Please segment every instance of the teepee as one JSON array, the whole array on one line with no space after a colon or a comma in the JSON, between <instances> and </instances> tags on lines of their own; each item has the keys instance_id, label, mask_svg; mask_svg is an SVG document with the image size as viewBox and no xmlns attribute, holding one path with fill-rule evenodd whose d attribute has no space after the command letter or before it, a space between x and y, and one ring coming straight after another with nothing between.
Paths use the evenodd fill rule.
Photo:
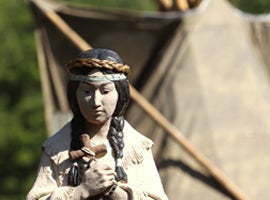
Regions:
<instances>
[{"instance_id":1,"label":"teepee","mask_svg":"<svg viewBox=\"0 0 270 200\"><path fill-rule=\"evenodd\" d=\"M90 9L74 7L52 1L32 0L31 5L35 19L35 32L37 40L37 49L45 102L46 116L49 133L53 133L64 123L72 117L70 112L65 93L67 79L64 67L66 61L78 54L82 48L91 46L113 49L119 53L125 62L132 66L131 83L156 110L149 109L147 116L142 108L144 103L133 93L133 98L138 102L131 104L126 117L129 122L141 132L154 140L155 144L153 151L166 192L170 199L187 199L192 200L203 199L214 200L237 199L268 199L270 195L267 187L269 183L267 173L270 166L270 158L266 155L270 150L268 138L270 137L270 125L267 117L270 113L269 62L269 16L255 16L245 14L234 8L226 0L203 0L198 7L184 12L175 11L158 13L148 13ZM187 147L182 142L179 147L178 136L170 138L167 132L179 133L173 130L181 130L181 134L189 141ZM59 20L55 15L61 18L69 26L55 27ZM148 116L157 111L163 114L159 119ZM219 175L216 169L224 173L231 182ZM203 157L201 162L201 154L208 158L205 162ZM157 120L162 124L161 128L157 124ZM232 181L237 187L231 186ZM171 125L174 128L165 128Z\"/></svg>"}]
</instances>

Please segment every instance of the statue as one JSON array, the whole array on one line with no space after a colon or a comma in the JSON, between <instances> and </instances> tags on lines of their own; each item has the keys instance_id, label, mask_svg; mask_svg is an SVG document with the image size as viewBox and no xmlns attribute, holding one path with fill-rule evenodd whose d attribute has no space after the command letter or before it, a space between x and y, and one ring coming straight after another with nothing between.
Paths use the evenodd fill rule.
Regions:
<instances>
[{"instance_id":1,"label":"statue","mask_svg":"<svg viewBox=\"0 0 270 200\"><path fill-rule=\"evenodd\" d=\"M27 200L40 199L91 199L95 200L110 199L115 200L138 199L156 199L167 200L152 154L151 148L153 144L151 140L139 133L123 118L129 103L129 89L127 77L130 69L128 65L124 64L118 54L111 50L105 49L91 49L83 52L76 58L67 63L70 77L67 92L70 106L74 115L73 119L69 122L58 132L43 143L43 151L36 179L32 188L27 196Z\"/></svg>"}]
</instances>

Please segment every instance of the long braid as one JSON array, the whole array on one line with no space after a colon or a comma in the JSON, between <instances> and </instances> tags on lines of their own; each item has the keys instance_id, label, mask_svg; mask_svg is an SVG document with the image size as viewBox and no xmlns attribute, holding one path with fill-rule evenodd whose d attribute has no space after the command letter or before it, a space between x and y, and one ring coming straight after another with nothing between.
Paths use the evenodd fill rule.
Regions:
<instances>
[{"instance_id":1,"label":"long braid","mask_svg":"<svg viewBox=\"0 0 270 200\"><path fill-rule=\"evenodd\" d=\"M124 144L123 137L124 117L122 116L114 116L112 118L110 127L108 137L110 144L114 152L114 156L116 161L116 166L115 170L117 175L118 182L119 181L127 182L127 176L122 165L123 152Z\"/></svg>"},{"instance_id":2,"label":"long braid","mask_svg":"<svg viewBox=\"0 0 270 200\"><path fill-rule=\"evenodd\" d=\"M78 164L78 160L74 160L72 164L71 168L69 172L68 179L68 184L72 186L76 186L80 184L81 180L81 175L80 168ZM70 150L76 150L81 148L81 146L78 135L79 135L79 130L76 128L81 126L78 125L79 123L78 117L77 119L75 116L71 122L72 132L71 131L72 140L70 146Z\"/></svg>"}]
</instances>

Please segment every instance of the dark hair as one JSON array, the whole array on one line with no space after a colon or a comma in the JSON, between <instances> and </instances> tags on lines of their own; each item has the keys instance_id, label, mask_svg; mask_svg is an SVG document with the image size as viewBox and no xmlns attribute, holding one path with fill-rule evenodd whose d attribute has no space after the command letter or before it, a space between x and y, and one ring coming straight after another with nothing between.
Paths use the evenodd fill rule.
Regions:
<instances>
[{"instance_id":1,"label":"dark hair","mask_svg":"<svg viewBox=\"0 0 270 200\"><path fill-rule=\"evenodd\" d=\"M118 93L118 101L111 121L110 128L108 134L108 139L113 150L115 159L122 159L123 155L124 142L123 139L124 115L128 107L130 97L128 81L127 79L120 80L114 81L115 86ZM72 150L81 149L81 144L79 138L81 134L85 133L84 128L84 118L81 113L77 101L76 96L76 92L79 85L79 81L71 81L71 79L68 83L67 93L71 109L74 115L74 117L71 123L72 130L71 134L72 136L72 140L70 145L70 149ZM101 60L107 60L112 61L123 64L123 62L119 55L115 52L111 50L107 49L92 49L81 52L77 58L95 58ZM72 73L82 75L86 75L94 69L89 67L78 67L71 70ZM127 176L122 166L116 166L116 172L119 180L127 181ZM74 185L78 185L80 182L80 178L71 174L69 178L69 184ZM120 73L115 70L103 68L99 68L100 71L105 74Z\"/></svg>"}]
</instances>

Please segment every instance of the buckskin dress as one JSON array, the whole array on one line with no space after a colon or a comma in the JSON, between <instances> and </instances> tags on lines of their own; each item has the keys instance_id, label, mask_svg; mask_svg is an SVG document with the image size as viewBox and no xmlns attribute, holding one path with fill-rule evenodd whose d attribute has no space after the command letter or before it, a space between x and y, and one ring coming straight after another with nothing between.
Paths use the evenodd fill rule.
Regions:
<instances>
[{"instance_id":1,"label":"buckskin dress","mask_svg":"<svg viewBox=\"0 0 270 200\"><path fill-rule=\"evenodd\" d=\"M128 183L117 183L120 187L128 192L131 200L146 200L150 199L161 200L167 200L153 157L151 149L153 142L149 139L138 132L126 121L123 131L124 137L123 161L123 166L128 177ZM42 145L43 149L39 167L35 181L32 188L28 194L26 200L32 200L36 199L41 200L49 199L54 200L61 200L74 199L73 193L74 187L67 185L68 174L72 163L69 157L69 151L71 140L71 124L69 121L61 130L51 137L46 140ZM98 159L98 161L106 163L115 168L115 161L112 155L112 150L108 141L106 145L109 152L103 157Z\"/></svg>"}]
</instances>

